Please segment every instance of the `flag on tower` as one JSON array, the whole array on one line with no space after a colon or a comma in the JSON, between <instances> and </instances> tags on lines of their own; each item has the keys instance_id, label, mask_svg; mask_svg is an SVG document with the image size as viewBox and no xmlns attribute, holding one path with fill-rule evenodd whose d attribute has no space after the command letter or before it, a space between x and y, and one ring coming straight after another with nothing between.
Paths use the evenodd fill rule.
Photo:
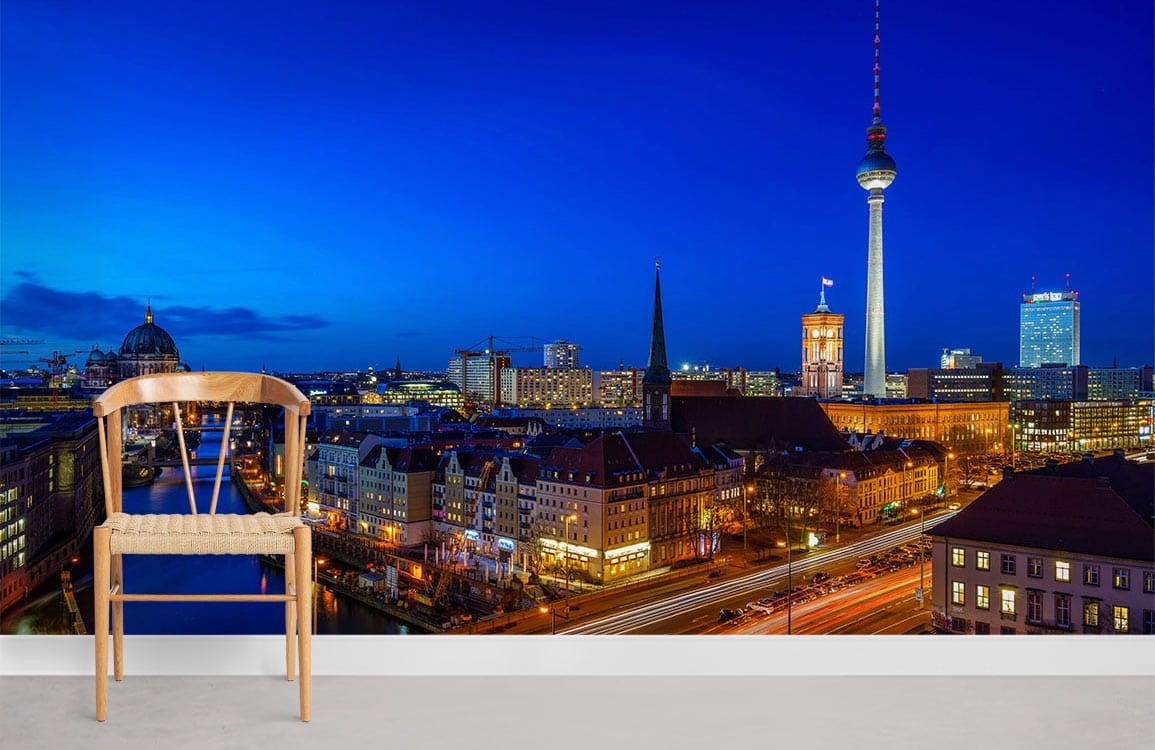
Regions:
<instances>
[{"instance_id":1,"label":"flag on tower","mask_svg":"<svg viewBox=\"0 0 1155 750\"><path fill-rule=\"evenodd\" d=\"M834 284L833 280L824 277L823 276L821 280L824 287L832 287Z\"/></svg>"}]
</instances>

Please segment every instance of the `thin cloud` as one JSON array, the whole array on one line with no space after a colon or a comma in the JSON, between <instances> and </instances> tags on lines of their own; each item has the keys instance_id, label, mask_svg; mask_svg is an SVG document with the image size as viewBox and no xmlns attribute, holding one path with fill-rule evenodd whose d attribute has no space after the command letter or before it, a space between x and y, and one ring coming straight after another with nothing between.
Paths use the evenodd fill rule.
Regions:
<instances>
[{"instance_id":1,"label":"thin cloud","mask_svg":"<svg viewBox=\"0 0 1155 750\"><path fill-rule=\"evenodd\" d=\"M103 341L120 336L143 321L143 307L140 300L121 295L109 296L95 291L77 292L55 289L45 285L29 274L17 271L14 275L24 280L9 289L0 302L0 321L6 329L64 339ZM292 334L329 326L330 322L314 315L297 314L275 317L250 308L236 307L225 309L184 306L160 307L153 305L156 322L176 337L214 337L271 340L292 340Z\"/></svg>"}]
</instances>

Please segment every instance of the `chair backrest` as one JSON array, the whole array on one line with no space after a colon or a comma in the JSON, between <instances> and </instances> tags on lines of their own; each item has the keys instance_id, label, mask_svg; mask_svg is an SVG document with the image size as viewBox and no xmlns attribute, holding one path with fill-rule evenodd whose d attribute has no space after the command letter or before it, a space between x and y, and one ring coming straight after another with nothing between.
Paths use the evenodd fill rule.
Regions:
<instances>
[{"instance_id":1,"label":"chair backrest","mask_svg":"<svg viewBox=\"0 0 1155 750\"><path fill-rule=\"evenodd\" d=\"M172 407L191 513L197 513L179 405L184 402L215 402L228 404L210 509L215 514L235 403L245 403L283 407L285 435L284 471L285 487L285 510L298 513L304 457L305 427L311 403L295 386L277 378L261 374L230 372L187 372L146 375L129 379L113 385L94 400L93 409L99 432L106 510L109 515L122 510L123 410L127 407L148 404L166 404Z\"/></svg>"}]
</instances>

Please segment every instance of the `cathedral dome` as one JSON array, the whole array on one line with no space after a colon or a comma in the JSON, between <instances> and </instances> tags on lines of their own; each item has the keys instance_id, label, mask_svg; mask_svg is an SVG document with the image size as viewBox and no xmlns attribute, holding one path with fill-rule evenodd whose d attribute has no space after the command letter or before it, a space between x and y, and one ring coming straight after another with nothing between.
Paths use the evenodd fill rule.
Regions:
<instances>
[{"instance_id":1,"label":"cathedral dome","mask_svg":"<svg viewBox=\"0 0 1155 750\"><path fill-rule=\"evenodd\" d=\"M178 359L179 354L176 346L171 336L163 329L152 322L153 318L150 305L144 323L128 332L124 339L119 351L120 357L145 356L170 356Z\"/></svg>"},{"instance_id":2,"label":"cathedral dome","mask_svg":"<svg viewBox=\"0 0 1155 750\"><path fill-rule=\"evenodd\" d=\"M104 353L98 347L94 347L90 353L86 361L86 365L91 365L105 362L107 358Z\"/></svg>"}]
</instances>

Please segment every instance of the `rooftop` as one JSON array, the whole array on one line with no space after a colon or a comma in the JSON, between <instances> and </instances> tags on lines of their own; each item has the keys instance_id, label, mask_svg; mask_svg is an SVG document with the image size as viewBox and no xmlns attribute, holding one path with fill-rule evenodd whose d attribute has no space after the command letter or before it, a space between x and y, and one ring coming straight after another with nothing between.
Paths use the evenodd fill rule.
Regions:
<instances>
[{"instance_id":1,"label":"rooftop","mask_svg":"<svg viewBox=\"0 0 1155 750\"><path fill-rule=\"evenodd\" d=\"M1129 462L1120 457L1109 457L1018 473L998 484L953 518L937 526L932 533L936 536L988 542L1026 548L1062 551L1150 562L1155 560L1155 539L1152 534L1155 510L1155 464Z\"/></svg>"}]
</instances>

